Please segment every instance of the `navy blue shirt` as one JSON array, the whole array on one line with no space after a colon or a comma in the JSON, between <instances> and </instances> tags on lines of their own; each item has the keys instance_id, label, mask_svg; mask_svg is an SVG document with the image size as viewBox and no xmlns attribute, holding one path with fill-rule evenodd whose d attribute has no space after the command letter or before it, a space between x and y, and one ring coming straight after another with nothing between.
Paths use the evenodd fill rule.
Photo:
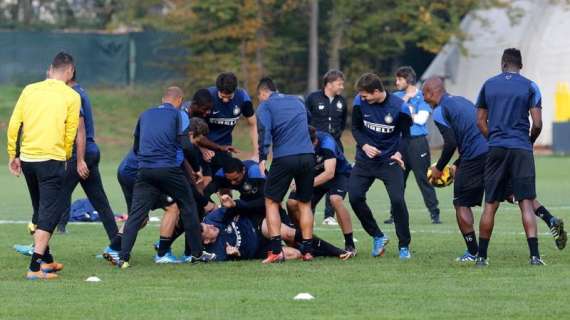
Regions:
<instances>
[{"instance_id":1,"label":"navy blue shirt","mask_svg":"<svg viewBox=\"0 0 570 320\"><path fill-rule=\"evenodd\" d=\"M224 261L229 260L225 249L227 243L231 246L237 247L240 253L240 259L250 259L255 258L260 244L261 238L256 229L253 223L249 218L239 215L228 219L226 215L226 209L220 208L206 215L203 221L206 224L213 225L219 229L219 233L216 241L206 246L206 251L216 254L216 261Z\"/></svg>"},{"instance_id":2,"label":"navy blue shirt","mask_svg":"<svg viewBox=\"0 0 570 320\"><path fill-rule=\"evenodd\" d=\"M391 161L390 157L398 151L402 134L408 134L412 121L408 104L393 94L387 93L386 99L381 103L375 103L371 104L361 98L358 94L353 101L354 105L352 119L352 133L357 143L356 156L356 161L378 163ZM380 150L381 154L373 159L369 158L361 148L366 144L373 146Z\"/></svg>"},{"instance_id":3,"label":"navy blue shirt","mask_svg":"<svg viewBox=\"0 0 570 320\"><path fill-rule=\"evenodd\" d=\"M239 200L236 200L236 209L251 210L252 213L260 213L265 214L265 207L264 188L266 177L261 171L258 163L252 160L243 161L245 170L242 182L238 185L233 185L225 177L223 168L219 169L216 173L212 182L212 186L208 186L206 193L208 197L213 193L221 189L229 189L238 191L241 194Z\"/></svg>"},{"instance_id":4,"label":"navy blue shirt","mask_svg":"<svg viewBox=\"0 0 570 320\"><path fill-rule=\"evenodd\" d=\"M413 114L416 114L420 111L424 111L430 114L432 113L432 109L424 100L422 92L418 90L418 93L408 101L408 104L413 107ZM427 122L422 125L418 124L414 122L410 129L410 136L426 136L429 132L427 126ZM404 91L398 91L393 93L400 98L402 98L406 95Z\"/></svg>"},{"instance_id":5,"label":"navy blue shirt","mask_svg":"<svg viewBox=\"0 0 570 320\"><path fill-rule=\"evenodd\" d=\"M332 159L336 159L336 163L335 174L349 174L352 168L351 164L347 161L341 149L337 143L333 136L328 133L320 131L317 131L318 144L315 148L316 162L315 168L318 174L324 171L324 164L325 160Z\"/></svg>"},{"instance_id":6,"label":"navy blue shirt","mask_svg":"<svg viewBox=\"0 0 570 320\"><path fill-rule=\"evenodd\" d=\"M98 147L95 142L95 136L94 119L92 113L92 107L87 93L79 84L75 84L72 88L80 95L81 101L80 115L84 120L86 136L86 153L95 153L99 151ZM76 151L74 143L73 154L75 155Z\"/></svg>"},{"instance_id":7,"label":"navy blue shirt","mask_svg":"<svg viewBox=\"0 0 570 320\"><path fill-rule=\"evenodd\" d=\"M502 147L512 149L520 149L532 151L532 146L529 134L530 127L529 116L529 110L532 108L541 108L541 94L537 85L532 81L517 73L504 72L496 76L487 80L480 91L476 106L488 110L488 122L489 134L488 138L490 147Z\"/></svg>"},{"instance_id":8,"label":"navy blue shirt","mask_svg":"<svg viewBox=\"0 0 570 320\"><path fill-rule=\"evenodd\" d=\"M232 145L232 132L242 114L248 118L253 116L254 114L253 106L250 98L245 90L239 88L235 91L234 96L228 103L224 103L218 96L218 89L215 87L210 87L209 90L213 100L213 106L209 115L206 119L209 129L208 139L220 145Z\"/></svg>"},{"instance_id":9,"label":"navy blue shirt","mask_svg":"<svg viewBox=\"0 0 570 320\"><path fill-rule=\"evenodd\" d=\"M461 159L470 160L488 152L488 147L487 142L477 126L476 108L470 101L463 97L457 96L452 96L447 94L442 97L438 106L433 113L433 118L436 124L452 129L454 134L460 156Z\"/></svg>"},{"instance_id":10,"label":"navy blue shirt","mask_svg":"<svg viewBox=\"0 0 570 320\"><path fill-rule=\"evenodd\" d=\"M314 149L311 142L308 127L308 114L304 104L298 97L277 93L272 93L269 99L261 104L257 111L257 122L259 134L259 154L261 160L266 160L271 144L273 149L273 158L275 159L286 156L302 154L314 154Z\"/></svg>"},{"instance_id":11,"label":"navy blue shirt","mask_svg":"<svg viewBox=\"0 0 570 320\"><path fill-rule=\"evenodd\" d=\"M179 167L184 159L184 155L181 143L179 137L183 136L188 134L189 124L189 120L186 113L177 109L168 102L157 107L153 107L142 113L139 118L135 132L135 151L139 164L139 168L152 168Z\"/></svg>"}]
</instances>

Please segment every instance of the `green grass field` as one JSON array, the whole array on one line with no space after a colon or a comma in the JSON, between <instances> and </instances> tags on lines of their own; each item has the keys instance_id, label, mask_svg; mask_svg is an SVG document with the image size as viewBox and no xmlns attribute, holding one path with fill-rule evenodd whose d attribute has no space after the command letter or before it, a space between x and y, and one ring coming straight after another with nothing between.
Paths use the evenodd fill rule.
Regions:
<instances>
[{"instance_id":1,"label":"green grass field","mask_svg":"<svg viewBox=\"0 0 570 320\"><path fill-rule=\"evenodd\" d=\"M438 190L442 211L443 225L431 225L415 183L410 179L406 199L410 210L412 235L412 261L399 261L393 226L381 226L392 239L384 258L372 258L369 254L371 242L353 215L359 255L346 263L330 258L309 262L291 261L281 265L262 265L259 261L214 263L206 265L154 265L152 243L158 236L158 226L154 222L140 233L133 255L131 269L119 270L94 257L108 244L101 224L71 224L67 235L56 235L51 242L55 257L66 266L58 280L53 282L31 282L23 278L30 259L19 255L12 249L13 244L28 244L32 241L23 222L31 218L31 206L24 179L10 176L7 169L0 170L0 262L2 269L0 276L0 319L187 319L192 318L227 319L250 319L254 318L313 319L455 319L459 318L506 319L565 319L570 312L567 289L570 284L569 253L556 249L545 225L539 220L541 252L547 266L540 268L528 266L528 251L518 211L515 206L505 205L500 209L490 249L490 267L478 270L472 265L459 265L454 260L465 248L456 226L451 204L451 188ZM125 204L114 174L119 161L130 144L130 134L137 112L151 105L161 93L153 89L138 90L92 89L99 141L103 148L101 171L108 196L115 211L124 212ZM537 157L538 188L540 199L553 213L570 221L570 158L552 157ZM5 149L5 126L20 88L0 87L0 148ZM382 183L376 183L370 192L368 198L378 220L386 219L389 207ZM322 208L318 208L316 234L339 245L343 243L338 227L321 226ZM311 301L294 301L293 296L306 291L316 298ZM240 130L238 145L247 145L245 130ZM84 282L86 278L95 275L103 280L98 283ZM182 242L175 243L175 254L181 254ZM78 189L73 198L84 197ZM0 159L5 162L5 150ZM160 218L161 212L151 213Z\"/></svg>"},{"instance_id":2,"label":"green grass field","mask_svg":"<svg viewBox=\"0 0 570 320\"><path fill-rule=\"evenodd\" d=\"M46 312L59 319L140 319L235 318L269 318L454 319L461 317L506 318L565 318L570 310L567 301L570 272L568 252L556 250L545 226L540 222L540 241L543 258L549 264L541 269L527 265L527 247L518 212L514 206L506 205L501 208L490 249L490 266L482 270L470 265L460 265L453 261L465 248L457 230L450 204L450 188L439 190L444 225L430 225L427 213L423 207L416 187L412 182L407 194L411 218L413 260L404 262L398 260L395 242L389 245L386 256L374 259L369 256L370 241L356 221L355 234L360 252L355 259L345 262L330 258L307 263L294 261L279 265L264 266L258 261L218 263L203 265L153 265L151 244L158 236L157 224L152 224L142 231L135 248L132 268L122 271L94 258L106 244L103 228L98 224L69 226L69 234L54 236L52 247L57 259L67 265L59 280L52 282L31 282L23 279L29 260L15 253L11 247L15 243L27 244L31 241L24 224L0 224L0 259L3 271L0 276L2 298L0 319L43 319ZM569 158L541 157L537 160L541 200L551 208L553 213L569 219L568 192L570 185ZM0 198L0 220L28 220L31 210L23 179L9 176L7 170L0 173L4 186ZM106 163L102 168L106 189L115 211L124 210L122 195L113 174L117 164ZM382 186L376 183L369 196L377 219L383 219L388 212L387 197ZM337 227L321 227L322 214L319 209L316 233L340 246L343 237ZM311 301L294 301L292 297L301 292L311 293L316 299ZM103 280L98 284L83 281L94 274ZM387 226L383 229L395 241L393 226ZM181 241L175 245L175 253L181 254ZM73 196L83 196L81 190Z\"/></svg>"}]
</instances>

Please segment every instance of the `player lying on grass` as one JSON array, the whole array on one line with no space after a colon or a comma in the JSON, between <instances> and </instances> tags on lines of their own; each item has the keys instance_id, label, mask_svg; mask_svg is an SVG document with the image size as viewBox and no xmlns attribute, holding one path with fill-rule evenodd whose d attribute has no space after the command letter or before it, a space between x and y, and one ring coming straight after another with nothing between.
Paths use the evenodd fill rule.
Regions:
<instances>
[{"instance_id":1,"label":"player lying on grass","mask_svg":"<svg viewBox=\"0 0 570 320\"><path fill-rule=\"evenodd\" d=\"M207 251L217 254L215 261L256 259L263 258L267 253L270 238L265 219L258 221L245 215L235 215L235 211L224 208L215 210L204 217L202 225L202 238ZM282 223L281 228L282 237L287 246L283 247L283 251L286 260L302 259L302 255L299 249L302 241L300 230ZM351 259L353 253L340 249L314 235L313 248L314 256L335 257L345 260Z\"/></svg>"},{"instance_id":2,"label":"player lying on grass","mask_svg":"<svg viewBox=\"0 0 570 320\"><path fill-rule=\"evenodd\" d=\"M461 262L476 261L478 248L474 226L474 219L471 207L481 206L484 193L485 164L489 149L486 140L477 127L475 106L470 101L463 97L450 95L445 90L443 79L436 77L432 77L425 82L423 89L425 100L435 109L433 116L435 123L444 139L444 146L439 160L432 168L432 178L436 179L440 177L444 168L448 164L457 148L459 153L459 158L452 167L454 179L453 204L455 208L458 225L467 246L466 252L455 260ZM564 247L567 239L562 220L552 216L538 201L534 200L533 205L536 215L541 217L546 222L555 238L556 245L561 251Z\"/></svg>"}]
</instances>

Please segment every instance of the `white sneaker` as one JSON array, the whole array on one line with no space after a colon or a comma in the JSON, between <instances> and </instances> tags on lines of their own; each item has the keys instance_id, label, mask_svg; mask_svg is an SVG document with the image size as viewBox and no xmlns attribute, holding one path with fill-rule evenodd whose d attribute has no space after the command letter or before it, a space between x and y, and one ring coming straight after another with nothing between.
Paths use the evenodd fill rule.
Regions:
<instances>
[{"instance_id":1,"label":"white sneaker","mask_svg":"<svg viewBox=\"0 0 570 320\"><path fill-rule=\"evenodd\" d=\"M324 225L337 226L338 224L338 223L334 217L329 217L325 219L324 219L322 223Z\"/></svg>"}]
</instances>

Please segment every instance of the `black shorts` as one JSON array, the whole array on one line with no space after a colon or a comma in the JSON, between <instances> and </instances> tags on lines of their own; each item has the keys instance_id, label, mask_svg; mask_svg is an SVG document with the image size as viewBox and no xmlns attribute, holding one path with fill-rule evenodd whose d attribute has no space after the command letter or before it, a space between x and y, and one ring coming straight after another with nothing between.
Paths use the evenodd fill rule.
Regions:
<instances>
[{"instance_id":1,"label":"black shorts","mask_svg":"<svg viewBox=\"0 0 570 320\"><path fill-rule=\"evenodd\" d=\"M265 186L265 197L273 200L277 202L281 202L288 191L292 180L295 180L296 189L296 193L299 201L303 202L307 202L311 201L313 195L314 165L315 162L313 154L301 154L278 158L273 161L270 168Z\"/></svg>"},{"instance_id":2,"label":"black shorts","mask_svg":"<svg viewBox=\"0 0 570 320\"><path fill-rule=\"evenodd\" d=\"M485 202L490 203L504 200L511 192L509 182L512 186L512 191L515 201L527 199L536 199L535 174L535 168L534 159L532 151L517 149L511 149L495 147L491 147L487 157L485 173Z\"/></svg>"},{"instance_id":3,"label":"black shorts","mask_svg":"<svg viewBox=\"0 0 570 320\"><path fill-rule=\"evenodd\" d=\"M134 186L136 179L128 175L118 172L117 177L122 190L124 195L125 200L127 204L127 210L129 214L130 212L132 203ZM175 203L175 201L170 197L168 195L162 194L153 206L152 206L151 210L163 209Z\"/></svg>"},{"instance_id":4,"label":"black shorts","mask_svg":"<svg viewBox=\"0 0 570 320\"><path fill-rule=\"evenodd\" d=\"M456 170L453 189L454 193L453 198L453 203L455 206L468 207L481 206L485 189L485 185L484 183L487 152L473 159L467 160L461 160Z\"/></svg>"},{"instance_id":5,"label":"black shorts","mask_svg":"<svg viewBox=\"0 0 570 320\"><path fill-rule=\"evenodd\" d=\"M313 210L321 200L326 193L330 196L334 195L338 195L344 199L347 193L350 174L348 173L342 173L340 174L336 174L335 177L326 183L313 189L312 205ZM294 200L298 200L296 192L292 192L289 197L289 198Z\"/></svg>"}]
</instances>

